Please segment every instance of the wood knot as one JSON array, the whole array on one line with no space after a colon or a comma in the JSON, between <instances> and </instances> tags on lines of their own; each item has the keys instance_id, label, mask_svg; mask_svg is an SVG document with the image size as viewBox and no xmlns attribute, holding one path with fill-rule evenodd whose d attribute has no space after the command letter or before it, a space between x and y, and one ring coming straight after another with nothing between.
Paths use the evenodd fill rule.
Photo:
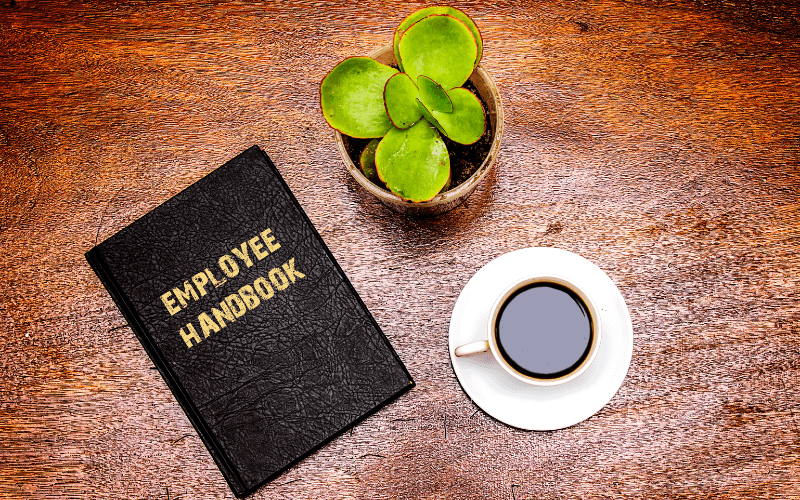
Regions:
<instances>
[{"instance_id":1,"label":"wood knot","mask_svg":"<svg viewBox=\"0 0 800 500\"><path fill-rule=\"evenodd\" d=\"M578 28L581 33L585 33L589 30L590 26L588 23L581 21L573 20L573 22Z\"/></svg>"},{"instance_id":2,"label":"wood knot","mask_svg":"<svg viewBox=\"0 0 800 500\"><path fill-rule=\"evenodd\" d=\"M557 221L556 222L549 224L546 229L544 234L546 235L551 234L556 234L562 231L563 227L561 223L562 222Z\"/></svg>"}]
</instances>

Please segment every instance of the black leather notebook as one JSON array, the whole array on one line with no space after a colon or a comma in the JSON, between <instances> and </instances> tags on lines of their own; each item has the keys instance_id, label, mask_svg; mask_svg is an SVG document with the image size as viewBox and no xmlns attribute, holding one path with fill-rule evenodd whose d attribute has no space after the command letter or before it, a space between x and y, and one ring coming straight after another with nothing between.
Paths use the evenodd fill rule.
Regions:
<instances>
[{"instance_id":1,"label":"black leather notebook","mask_svg":"<svg viewBox=\"0 0 800 500\"><path fill-rule=\"evenodd\" d=\"M89 251L85 256L144 347L205 444L235 494L243 497L415 385L410 375L267 155L255 145Z\"/></svg>"}]
</instances>

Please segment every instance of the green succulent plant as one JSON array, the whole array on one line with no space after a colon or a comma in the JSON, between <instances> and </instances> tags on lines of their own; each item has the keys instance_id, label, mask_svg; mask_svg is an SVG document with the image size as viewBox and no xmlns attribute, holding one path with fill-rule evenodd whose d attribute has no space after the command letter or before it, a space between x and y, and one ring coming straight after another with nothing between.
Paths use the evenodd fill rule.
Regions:
<instances>
[{"instance_id":1,"label":"green succulent plant","mask_svg":"<svg viewBox=\"0 0 800 500\"><path fill-rule=\"evenodd\" d=\"M479 31L473 21L459 9L439 6L421 9L404 19L395 31L393 47L399 70L366 57L351 57L337 64L322 81L320 90L323 115L330 126L347 136L363 139L372 139L362 153L359 161L362 171L373 182L381 181L393 193L405 200L419 202L430 200L451 182L449 153L442 136L460 144L473 144L485 133L486 119L481 101L469 90L462 87L479 63L482 55L483 43Z\"/></svg>"}]
</instances>

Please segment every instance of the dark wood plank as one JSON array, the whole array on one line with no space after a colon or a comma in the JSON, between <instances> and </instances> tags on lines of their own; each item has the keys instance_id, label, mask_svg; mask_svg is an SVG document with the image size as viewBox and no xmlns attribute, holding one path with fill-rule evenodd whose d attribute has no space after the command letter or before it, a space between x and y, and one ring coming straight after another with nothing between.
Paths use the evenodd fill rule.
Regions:
<instances>
[{"instance_id":1,"label":"dark wood plank","mask_svg":"<svg viewBox=\"0 0 800 500\"><path fill-rule=\"evenodd\" d=\"M82 253L253 143L268 151L417 381L419 387L256 493L253 498L684 498L800 498L800 119L800 11L794 2L603 2L460 3L479 25L485 40L484 64L499 85L506 111L506 132L497 169L465 205L432 221L397 216L360 191L342 166L318 105L318 82L336 62L390 42L395 24L422 4L397 2L245 4L135 2L111 3L4 2L0 10L0 374L0 496L11 498L231 498L230 491L172 396L84 260ZM594 417L567 430L539 433L514 430L480 412L460 389L447 358L448 317L462 287L476 270L496 256L526 246L557 246L588 257L612 276L628 302L634 323L634 358L618 396Z\"/></svg>"}]
</instances>

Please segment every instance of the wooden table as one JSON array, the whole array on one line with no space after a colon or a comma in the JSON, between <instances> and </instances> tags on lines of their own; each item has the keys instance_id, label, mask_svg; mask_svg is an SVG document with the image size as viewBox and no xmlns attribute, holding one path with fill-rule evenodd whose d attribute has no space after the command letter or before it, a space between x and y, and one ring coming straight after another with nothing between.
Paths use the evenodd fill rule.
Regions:
<instances>
[{"instance_id":1,"label":"wooden table","mask_svg":"<svg viewBox=\"0 0 800 500\"><path fill-rule=\"evenodd\" d=\"M188 421L85 260L82 253L254 143L270 155L418 383L418 387L257 492L252 498L296 499L615 498L800 498L800 43L800 11L795 2L647 1L468 3L459 6L475 19L485 37L484 65L499 86L506 112L505 135L496 170L466 204L434 220L400 217L364 194L344 169L318 105L318 82L339 61L390 42L395 25L420 4L367 2L347 6L297 2L274 5L145 2L64 4L13 0L0 9L0 498L231 498L230 490ZM635 325L633 362L619 393L598 414L571 428L550 432L525 432L503 425L478 409L460 389L446 351L449 317L460 290L481 266L503 253L528 246L554 246L581 254L605 270L622 290Z\"/></svg>"}]
</instances>

